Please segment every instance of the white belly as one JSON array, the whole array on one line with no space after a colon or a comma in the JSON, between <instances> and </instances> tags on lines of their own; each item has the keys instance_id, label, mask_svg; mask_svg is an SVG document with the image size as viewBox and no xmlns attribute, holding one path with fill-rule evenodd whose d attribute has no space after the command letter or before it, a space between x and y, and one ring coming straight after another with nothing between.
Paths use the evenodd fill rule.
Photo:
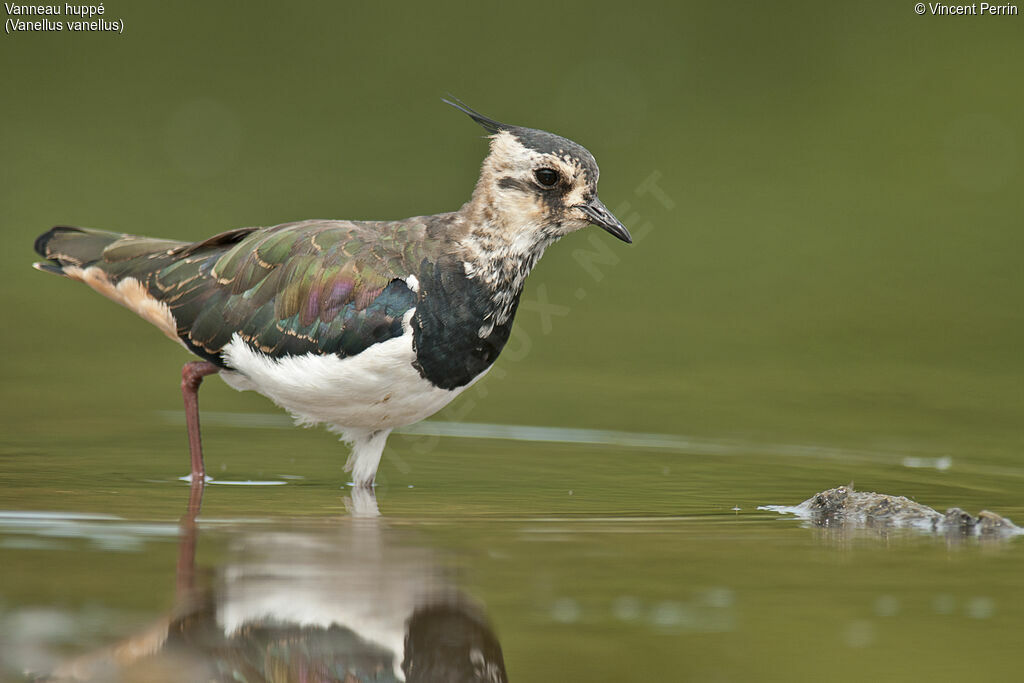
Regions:
<instances>
[{"instance_id":1,"label":"white belly","mask_svg":"<svg viewBox=\"0 0 1024 683\"><path fill-rule=\"evenodd\" d=\"M412 364L415 358L412 342L413 334L408 322L413 311L408 311L403 335L373 345L357 355L346 358L308 354L301 356L274 359L253 349L236 334L224 349L224 360L236 372L220 372L223 379L235 389L258 391L288 411L302 424L326 423L347 434L385 430L414 423L432 415L453 400L465 387L449 390L436 387L422 377Z\"/></svg>"}]
</instances>

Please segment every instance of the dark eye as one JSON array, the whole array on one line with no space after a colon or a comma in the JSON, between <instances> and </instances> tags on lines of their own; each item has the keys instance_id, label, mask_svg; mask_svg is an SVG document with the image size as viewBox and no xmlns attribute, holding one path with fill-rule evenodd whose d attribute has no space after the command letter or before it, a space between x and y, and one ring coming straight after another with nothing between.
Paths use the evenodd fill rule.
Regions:
<instances>
[{"instance_id":1,"label":"dark eye","mask_svg":"<svg viewBox=\"0 0 1024 683\"><path fill-rule=\"evenodd\" d=\"M553 187L559 182L559 173L553 169L549 168L539 168L534 173L536 179L539 184L545 187Z\"/></svg>"}]
</instances>

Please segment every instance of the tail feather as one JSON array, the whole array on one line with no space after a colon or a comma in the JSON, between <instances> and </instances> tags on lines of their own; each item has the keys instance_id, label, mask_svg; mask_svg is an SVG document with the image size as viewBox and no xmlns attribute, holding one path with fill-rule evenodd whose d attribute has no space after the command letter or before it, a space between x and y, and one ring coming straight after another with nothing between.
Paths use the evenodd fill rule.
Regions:
<instances>
[{"instance_id":1,"label":"tail feather","mask_svg":"<svg viewBox=\"0 0 1024 683\"><path fill-rule=\"evenodd\" d=\"M59 275L65 275L63 267L52 262L35 262L31 265L36 269L43 272L47 272Z\"/></svg>"},{"instance_id":2,"label":"tail feather","mask_svg":"<svg viewBox=\"0 0 1024 683\"><path fill-rule=\"evenodd\" d=\"M33 264L36 269L82 282L100 294L128 308L156 326L170 338L181 343L201 357L222 366L220 350L230 339L233 329L216 323L223 318L223 307L231 293L220 286L217 278L211 275L214 263L228 250L259 228L248 228L229 231L196 243L162 239L84 228L57 226L39 236L35 242L35 250L47 260ZM196 327L201 318L205 326Z\"/></svg>"},{"instance_id":3,"label":"tail feather","mask_svg":"<svg viewBox=\"0 0 1024 683\"><path fill-rule=\"evenodd\" d=\"M82 282L109 299L126 307L155 325L171 339L180 341L176 321L169 308L149 286L160 268L174 262L174 250L185 247L189 243L149 238L86 228L57 226L39 236L34 245L37 252L48 260L32 264L37 270L61 275Z\"/></svg>"},{"instance_id":4,"label":"tail feather","mask_svg":"<svg viewBox=\"0 0 1024 683\"><path fill-rule=\"evenodd\" d=\"M68 265L81 267L101 260L105 249L115 242L124 238L124 234L105 231L67 226L57 226L38 236L34 244L35 251L41 256L49 260L49 263L43 262L33 264L38 270L61 274L63 273L62 267Z\"/></svg>"},{"instance_id":5,"label":"tail feather","mask_svg":"<svg viewBox=\"0 0 1024 683\"><path fill-rule=\"evenodd\" d=\"M56 226L39 235L34 242L34 250L41 256L47 257L47 245L56 234L60 232L78 230L67 226Z\"/></svg>"}]
</instances>

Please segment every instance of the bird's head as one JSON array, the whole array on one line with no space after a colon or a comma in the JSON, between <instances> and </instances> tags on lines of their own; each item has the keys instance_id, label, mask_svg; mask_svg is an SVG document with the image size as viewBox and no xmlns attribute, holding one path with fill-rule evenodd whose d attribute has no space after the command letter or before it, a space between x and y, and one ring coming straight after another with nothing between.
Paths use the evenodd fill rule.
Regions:
<instances>
[{"instance_id":1,"label":"bird's head","mask_svg":"<svg viewBox=\"0 0 1024 683\"><path fill-rule=\"evenodd\" d=\"M627 229L603 204L596 194L599 170L592 153L571 140L544 131L499 123L455 101L443 100L467 114L491 134L490 153L484 162L471 205L491 223L513 233L506 236L546 243L591 224L599 226L620 240L631 243L632 239Z\"/></svg>"}]
</instances>

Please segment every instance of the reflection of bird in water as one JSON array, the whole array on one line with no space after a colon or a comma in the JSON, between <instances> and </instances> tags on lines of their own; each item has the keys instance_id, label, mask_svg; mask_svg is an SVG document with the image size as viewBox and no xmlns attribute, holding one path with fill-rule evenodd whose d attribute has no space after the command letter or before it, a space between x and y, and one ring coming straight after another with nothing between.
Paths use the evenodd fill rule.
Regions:
<instances>
[{"instance_id":1,"label":"reflection of bird in water","mask_svg":"<svg viewBox=\"0 0 1024 683\"><path fill-rule=\"evenodd\" d=\"M196 581L194 559L198 528L192 516L185 519L178 568L178 595L173 616L112 647L66 662L49 681L108 681L341 682L503 683L507 681L501 647L482 610L459 592L440 568L431 552L401 544L379 520L355 520L331 531L278 531L246 532L230 539L230 560L216 569L213 580Z\"/></svg>"},{"instance_id":2,"label":"reflection of bird in water","mask_svg":"<svg viewBox=\"0 0 1024 683\"><path fill-rule=\"evenodd\" d=\"M419 606L407 617L403 655L382 644L366 638L353 626L333 624L327 626L301 625L286 621L278 622L269 615L246 623L227 636L209 606L172 621L161 652L179 673L184 667L191 672L184 679L176 676L170 680L261 681L304 681L357 683L365 681L450 682L502 683L507 680L500 646L488 624L475 608L457 601Z\"/></svg>"},{"instance_id":3,"label":"reflection of bird in water","mask_svg":"<svg viewBox=\"0 0 1024 683\"><path fill-rule=\"evenodd\" d=\"M543 131L502 124L456 103L491 135L491 148L472 196L458 211L395 221L310 220L263 228L239 228L193 243L70 227L56 227L38 237L34 248L44 259L36 268L78 280L136 312L203 360L185 364L182 381L194 481L205 477L199 429L198 388L204 376L217 373L236 390L256 390L284 408L303 424L325 423L354 445L348 463L355 485L367 487L373 483L387 437L393 428L415 423L437 412L488 370L506 344L527 275L551 243L592 223L627 243L631 235L597 197L598 167L591 153L573 141Z\"/></svg>"}]
</instances>

